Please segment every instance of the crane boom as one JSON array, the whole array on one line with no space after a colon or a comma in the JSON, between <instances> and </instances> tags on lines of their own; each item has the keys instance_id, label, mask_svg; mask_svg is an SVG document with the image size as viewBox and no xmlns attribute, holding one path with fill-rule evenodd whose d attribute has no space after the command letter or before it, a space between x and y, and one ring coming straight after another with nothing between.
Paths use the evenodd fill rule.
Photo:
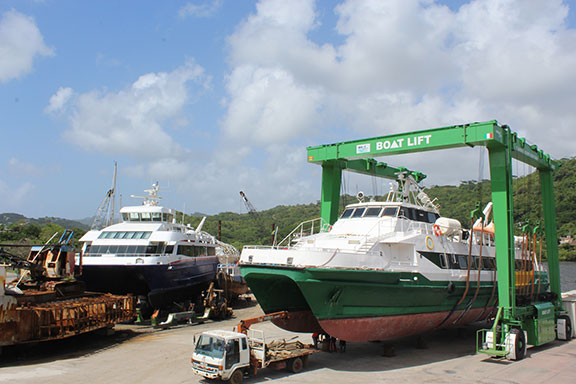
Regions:
<instances>
[{"instance_id":1,"label":"crane boom","mask_svg":"<svg viewBox=\"0 0 576 384\"><path fill-rule=\"evenodd\" d=\"M240 322L237 326L237 332L247 334L248 329L254 324L260 323L277 319L285 319L289 318L289 312L285 311L279 311L281 312L276 312L261 316L253 318L246 319L240 320Z\"/></svg>"},{"instance_id":2,"label":"crane boom","mask_svg":"<svg viewBox=\"0 0 576 384\"><path fill-rule=\"evenodd\" d=\"M240 194L247 209L249 214L254 215L258 214L256 209L253 205L248 199L246 195L243 191L240 191Z\"/></svg>"},{"instance_id":3,"label":"crane boom","mask_svg":"<svg viewBox=\"0 0 576 384\"><path fill-rule=\"evenodd\" d=\"M98 230L102 228L113 224L115 217L115 196L116 188L117 166L117 162L115 162L114 169L112 187L106 194L105 198L100 205L98 209L94 220L91 227L91 230Z\"/></svg>"}]
</instances>

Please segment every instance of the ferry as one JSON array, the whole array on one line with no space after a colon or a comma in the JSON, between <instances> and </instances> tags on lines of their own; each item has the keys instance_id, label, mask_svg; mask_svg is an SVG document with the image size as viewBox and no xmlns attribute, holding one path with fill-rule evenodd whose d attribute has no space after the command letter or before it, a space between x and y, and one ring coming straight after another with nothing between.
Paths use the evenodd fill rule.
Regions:
<instances>
[{"instance_id":1,"label":"ferry","mask_svg":"<svg viewBox=\"0 0 576 384\"><path fill-rule=\"evenodd\" d=\"M217 270L219 246L215 237L202 230L205 217L197 228L177 222L177 216L182 217L182 214L172 209L158 205L159 195L159 186L156 182L151 189L146 190L147 194L141 206L127 206L120 209L122 221L108 226L102 229L88 231L80 240L82 247L76 261L82 272L78 278L86 283L87 290L120 294L133 294L141 297L144 302L152 308L160 308L170 305L174 302L193 300L215 279Z\"/></svg>"},{"instance_id":2,"label":"ferry","mask_svg":"<svg viewBox=\"0 0 576 384\"><path fill-rule=\"evenodd\" d=\"M276 325L293 332L321 332L345 341L371 341L392 339L487 319L494 315L498 298L493 223L490 219L491 203L484 209L485 218L476 220L471 230L462 228L460 221L440 216L438 204L430 199L409 173L399 173L397 186L393 186L384 201L366 201L360 194L358 202L347 206L338 220L331 226L319 219L303 223L276 246L244 246L239 263L242 274L265 313L289 311L289 319L275 321ZM522 240L516 241L516 290L525 297L534 297L548 289L548 277L537 259L528 255Z\"/></svg>"}]
</instances>

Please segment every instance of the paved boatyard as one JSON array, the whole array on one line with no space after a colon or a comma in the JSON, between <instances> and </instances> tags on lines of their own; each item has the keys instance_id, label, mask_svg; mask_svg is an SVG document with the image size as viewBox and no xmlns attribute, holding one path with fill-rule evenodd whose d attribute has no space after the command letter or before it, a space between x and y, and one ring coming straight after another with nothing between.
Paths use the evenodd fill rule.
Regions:
<instances>
[{"instance_id":1,"label":"paved boatyard","mask_svg":"<svg viewBox=\"0 0 576 384\"><path fill-rule=\"evenodd\" d=\"M527 358L517 362L492 359L474 352L475 326L458 329L443 330L424 335L424 347L414 338L401 339L393 343L395 356L386 358L384 351L390 351L390 344L378 343L348 343L346 353L318 353L310 357L308 368L303 373L293 374L286 371L262 370L257 377L244 378L246 383L261 383L273 381L279 383L386 383L540 383L576 383L576 338L569 342L556 341L545 346L529 348ZM235 317L226 321L190 326L184 325L165 330L155 330L148 326L138 325L118 325L113 336L90 334L59 341L4 348L0 361L0 383L107 383L195 383L210 382L192 374L190 367L193 335L209 329L232 329L239 319L259 316L263 311L253 302L235 310ZM266 331L267 338L288 337L295 335L280 329L269 323L252 326ZM300 335L300 341L311 343L310 335Z\"/></svg>"}]
</instances>

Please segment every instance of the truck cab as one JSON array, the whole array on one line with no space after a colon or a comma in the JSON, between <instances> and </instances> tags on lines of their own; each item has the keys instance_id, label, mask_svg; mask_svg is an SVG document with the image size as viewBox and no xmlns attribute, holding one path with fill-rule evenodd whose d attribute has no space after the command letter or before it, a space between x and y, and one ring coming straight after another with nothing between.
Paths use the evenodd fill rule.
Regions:
<instances>
[{"instance_id":1,"label":"truck cab","mask_svg":"<svg viewBox=\"0 0 576 384\"><path fill-rule=\"evenodd\" d=\"M242 380L244 371L248 369L250 365L250 353L247 335L236 332L220 330L203 332L197 339L194 352L192 358L192 369L194 373L207 378L214 379L229 380L234 376Z\"/></svg>"}]
</instances>

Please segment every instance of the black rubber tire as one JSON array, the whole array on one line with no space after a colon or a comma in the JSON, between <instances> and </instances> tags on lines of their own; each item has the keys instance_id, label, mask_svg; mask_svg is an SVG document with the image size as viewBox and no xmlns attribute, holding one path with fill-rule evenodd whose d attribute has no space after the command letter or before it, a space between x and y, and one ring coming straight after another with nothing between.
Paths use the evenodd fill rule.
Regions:
<instances>
[{"instance_id":1,"label":"black rubber tire","mask_svg":"<svg viewBox=\"0 0 576 384\"><path fill-rule=\"evenodd\" d=\"M513 328L510 333L516 335L516 340L514 344L515 354L516 356L514 360L518 361L523 359L526 355L527 346L526 344L525 335L522 329L518 328Z\"/></svg>"},{"instance_id":2,"label":"black rubber tire","mask_svg":"<svg viewBox=\"0 0 576 384\"><path fill-rule=\"evenodd\" d=\"M218 307L218 320L224 320L226 319L227 309L227 305L224 303L220 303Z\"/></svg>"},{"instance_id":3,"label":"black rubber tire","mask_svg":"<svg viewBox=\"0 0 576 384\"><path fill-rule=\"evenodd\" d=\"M303 369L307 368L308 364L308 360L309 356L307 355L306 355L302 357L303 367Z\"/></svg>"},{"instance_id":4,"label":"black rubber tire","mask_svg":"<svg viewBox=\"0 0 576 384\"><path fill-rule=\"evenodd\" d=\"M564 319L565 321L565 329L566 337L565 341L570 341L572 338L572 326L571 321L569 316L565 315L562 315L558 318L560 319Z\"/></svg>"},{"instance_id":5,"label":"black rubber tire","mask_svg":"<svg viewBox=\"0 0 576 384\"><path fill-rule=\"evenodd\" d=\"M294 373L299 373L303 370L304 366L304 364L301 358L298 357L291 360L289 365L290 367L290 371Z\"/></svg>"},{"instance_id":6,"label":"black rubber tire","mask_svg":"<svg viewBox=\"0 0 576 384\"><path fill-rule=\"evenodd\" d=\"M232 374L230 377L230 380L229 378L228 383L233 384L238 384L242 383L243 379L243 373L241 369L236 369Z\"/></svg>"}]
</instances>

